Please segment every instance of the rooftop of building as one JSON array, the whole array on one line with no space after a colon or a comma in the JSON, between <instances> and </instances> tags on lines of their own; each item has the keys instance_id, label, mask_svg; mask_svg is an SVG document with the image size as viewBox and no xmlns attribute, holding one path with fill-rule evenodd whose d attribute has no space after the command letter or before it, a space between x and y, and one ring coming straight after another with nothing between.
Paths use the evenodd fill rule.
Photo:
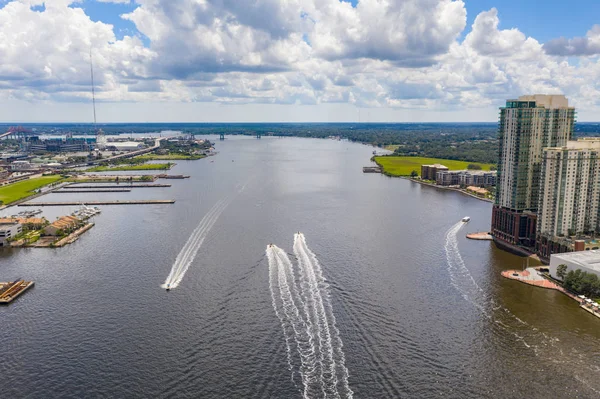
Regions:
<instances>
[{"instance_id":1,"label":"rooftop of building","mask_svg":"<svg viewBox=\"0 0 600 399\"><path fill-rule=\"evenodd\" d=\"M588 251L580 251L567 253L557 254L552 254L550 258L570 262L585 268L600 272L600 250L590 250Z\"/></svg>"},{"instance_id":2,"label":"rooftop of building","mask_svg":"<svg viewBox=\"0 0 600 399\"><path fill-rule=\"evenodd\" d=\"M433 164L431 165L421 165L423 166L435 168L439 169L441 168L445 168L447 169L448 167L444 165L440 164Z\"/></svg>"},{"instance_id":3,"label":"rooftop of building","mask_svg":"<svg viewBox=\"0 0 600 399\"><path fill-rule=\"evenodd\" d=\"M525 95L521 96L517 99L512 99L507 101L507 107L512 108L521 108L521 106L512 105L515 103L521 102L519 103L528 102L532 104L524 108L529 108L533 107L533 103L535 103L535 107L541 107L549 109L560 109L572 108L574 107L569 107L568 100L564 95L562 95L532 94L534 95Z\"/></svg>"},{"instance_id":4,"label":"rooftop of building","mask_svg":"<svg viewBox=\"0 0 600 399\"><path fill-rule=\"evenodd\" d=\"M71 226L79 222L81 220L77 218L72 216L62 216L51 224L51 226L58 228L62 228Z\"/></svg>"},{"instance_id":5,"label":"rooftop of building","mask_svg":"<svg viewBox=\"0 0 600 399\"><path fill-rule=\"evenodd\" d=\"M0 224L5 223L12 223L31 224L41 224L45 223L45 219L41 218L0 218Z\"/></svg>"},{"instance_id":6,"label":"rooftop of building","mask_svg":"<svg viewBox=\"0 0 600 399\"><path fill-rule=\"evenodd\" d=\"M576 140L571 140L567 141L567 145L562 147L550 147L544 148L544 151L557 151L574 150L578 150L593 149L600 150L600 137L587 137L583 138L580 138Z\"/></svg>"}]
</instances>

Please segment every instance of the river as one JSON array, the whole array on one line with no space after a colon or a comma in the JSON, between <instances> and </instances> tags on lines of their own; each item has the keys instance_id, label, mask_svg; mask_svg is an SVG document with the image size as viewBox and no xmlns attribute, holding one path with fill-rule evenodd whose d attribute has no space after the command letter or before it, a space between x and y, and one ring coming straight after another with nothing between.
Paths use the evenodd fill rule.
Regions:
<instances>
[{"instance_id":1,"label":"river","mask_svg":"<svg viewBox=\"0 0 600 399\"><path fill-rule=\"evenodd\" d=\"M600 396L600 320L579 309L574 301L561 294L501 278L502 269L522 267L522 259L496 249L492 243L466 240L465 233L488 230L492 205L466 196L376 174L362 174L362 166L368 165L372 147L342 141L290 138L229 137L216 143L218 155L198 161L179 161L170 173L191 175L190 179L162 181L173 184L170 188L134 189L129 193L49 194L43 200L138 199L176 199L174 205L140 206L105 206L95 220L96 226L73 244L60 249L0 249L0 281L21 278L35 281L36 286L10 305L0 308L2 362L0 366L0 391L3 397L107 397L298 398L323 393L360 398L584 398ZM176 262L188 262L177 287L168 292L161 288ZM310 363L327 356L328 347L337 378L316 373ZM319 344L290 327L295 323L320 328ZM281 249L277 256L292 263L276 262L265 253L270 243ZM296 258L312 251L308 269L301 269ZM294 248L294 234L302 231L306 248ZM49 219L72 210L48 208L44 213ZM301 280L304 272L318 279L321 270L324 281ZM289 299L281 286L282 276L288 277ZM473 219L465 226L458 223L466 214ZM308 356L302 357L303 345L311 345Z\"/></svg>"}]
</instances>

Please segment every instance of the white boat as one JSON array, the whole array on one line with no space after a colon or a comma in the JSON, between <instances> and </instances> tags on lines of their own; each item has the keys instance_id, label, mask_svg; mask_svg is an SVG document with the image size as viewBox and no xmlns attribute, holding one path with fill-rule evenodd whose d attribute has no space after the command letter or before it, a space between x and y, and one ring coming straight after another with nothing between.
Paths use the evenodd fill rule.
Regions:
<instances>
[{"instance_id":1,"label":"white boat","mask_svg":"<svg viewBox=\"0 0 600 399\"><path fill-rule=\"evenodd\" d=\"M470 221L470 217L466 216L467 217L462 218L462 222L466 222L465 223Z\"/></svg>"}]
</instances>

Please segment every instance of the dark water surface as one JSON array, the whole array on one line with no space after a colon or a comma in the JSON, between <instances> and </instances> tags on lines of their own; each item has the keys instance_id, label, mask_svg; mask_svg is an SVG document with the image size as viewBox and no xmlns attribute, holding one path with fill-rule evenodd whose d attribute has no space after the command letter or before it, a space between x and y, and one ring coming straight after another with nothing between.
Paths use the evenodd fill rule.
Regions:
<instances>
[{"instance_id":1,"label":"dark water surface","mask_svg":"<svg viewBox=\"0 0 600 399\"><path fill-rule=\"evenodd\" d=\"M178 200L175 205L103 207L94 228L74 244L61 249L0 250L0 280L33 279L37 285L11 305L0 308L0 387L1 397L188 397L193 398L302 397L302 388L290 370L282 326L273 308L265 248L272 242L291 254L295 232L302 231L311 250L316 254L330 287L332 309L336 319L354 398L588 398L600 396L600 321L581 310L566 296L501 278L501 269L521 266L521 259L496 249L491 243L466 241L466 232L488 230L492 205L465 196L375 174L362 174L361 166L367 165L372 149L366 146L329 140L236 138L217 143L218 156L198 161L180 161L171 173L192 175L188 180L171 180L172 188L134 189L131 193L51 194L44 200L67 200L157 198ZM222 199L231 201L214 223L178 288L169 292L160 288L182 248L207 212ZM50 219L70 208L44 210ZM467 214L473 221L460 229L456 223Z\"/></svg>"}]
</instances>

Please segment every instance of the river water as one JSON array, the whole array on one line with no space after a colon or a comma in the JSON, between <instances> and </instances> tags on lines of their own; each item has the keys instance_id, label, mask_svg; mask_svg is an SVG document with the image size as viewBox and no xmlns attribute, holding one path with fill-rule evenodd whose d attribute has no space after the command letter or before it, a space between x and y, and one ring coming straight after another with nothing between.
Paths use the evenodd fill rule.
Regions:
<instances>
[{"instance_id":1,"label":"river water","mask_svg":"<svg viewBox=\"0 0 600 399\"><path fill-rule=\"evenodd\" d=\"M330 396L366 398L550 398L597 397L600 393L600 322L563 295L501 278L501 269L522 267L522 259L496 249L492 243L467 241L465 233L489 229L491 204L465 196L375 174L363 174L361 167L369 164L372 148L342 141L287 138L238 138L217 142L218 155L198 161L180 161L170 173L192 175L188 180L169 180L171 188L135 189L130 193L50 194L44 200L137 199L176 199L175 205L102 207L102 214L95 217L96 226L72 245L59 249L0 250L0 280L34 279L35 287L9 306L0 308L2 362L0 366L1 397L148 397L233 398L262 397L284 398ZM174 268L180 277L178 286L168 292L160 288ZM45 209L45 215L51 219L72 209ZM467 226L458 222L467 214L473 219Z\"/></svg>"}]
</instances>

